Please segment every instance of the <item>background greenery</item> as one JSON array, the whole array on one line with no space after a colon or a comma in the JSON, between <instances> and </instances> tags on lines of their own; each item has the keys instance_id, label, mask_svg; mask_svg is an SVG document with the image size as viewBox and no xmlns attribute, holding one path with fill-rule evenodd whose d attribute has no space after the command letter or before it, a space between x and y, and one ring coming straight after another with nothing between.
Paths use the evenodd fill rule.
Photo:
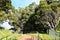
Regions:
<instances>
[{"instance_id":1,"label":"background greenery","mask_svg":"<svg viewBox=\"0 0 60 40\"><path fill-rule=\"evenodd\" d=\"M15 32L16 33L20 33L22 30L24 34L25 32L29 32L33 31L31 32L36 31L37 31L41 33L44 32L42 33L47 33L48 31L46 30L52 29L60 31L60 19L59 21L60 13L60 1L50 0L52 1L44 0L40 0L40 2L38 6L35 2L34 2L28 6L24 8L20 8L20 6L18 9L14 9L16 8L11 4L11 0L7 1L9 0L4 1L6 0L1 0L0 3L0 23L3 24L4 22L2 21L6 21L8 19L9 20L9 24L13 26L14 26ZM9 36L7 37L10 38L14 36L16 36L17 39L18 37L22 35L18 34L14 34L9 30L5 30L5 29L0 27L1 31L0 29L0 33L1 35L0 36L3 37ZM43 38L47 38L47 36L50 40L51 37L47 34L40 34L40 37L44 40ZM7 38L2 39L4 40ZM7 25L7 27L8 27L8 26ZM12 30L13 30L13 29L12 28ZM27 31L27 30L28 30L29 31ZM13 36L10 36L11 35ZM43 36L44 35L46 36Z\"/></svg>"}]
</instances>

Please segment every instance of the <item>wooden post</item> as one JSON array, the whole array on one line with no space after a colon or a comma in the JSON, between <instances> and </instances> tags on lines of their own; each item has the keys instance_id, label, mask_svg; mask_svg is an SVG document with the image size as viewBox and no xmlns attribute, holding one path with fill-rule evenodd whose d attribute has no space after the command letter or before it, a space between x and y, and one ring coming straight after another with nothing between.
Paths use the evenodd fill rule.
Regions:
<instances>
[{"instance_id":1,"label":"wooden post","mask_svg":"<svg viewBox=\"0 0 60 40\"><path fill-rule=\"evenodd\" d=\"M55 36L55 40L56 40L56 28L54 28Z\"/></svg>"}]
</instances>

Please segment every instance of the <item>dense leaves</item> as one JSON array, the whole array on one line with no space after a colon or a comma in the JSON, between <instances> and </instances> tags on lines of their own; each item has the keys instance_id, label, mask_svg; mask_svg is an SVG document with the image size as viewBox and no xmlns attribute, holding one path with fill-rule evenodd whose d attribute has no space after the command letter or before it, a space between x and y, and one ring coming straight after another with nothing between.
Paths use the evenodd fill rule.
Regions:
<instances>
[{"instance_id":1,"label":"dense leaves","mask_svg":"<svg viewBox=\"0 0 60 40\"><path fill-rule=\"evenodd\" d=\"M6 12L8 12L8 9L12 8L11 7L11 0L0 0L0 10L2 10Z\"/></svg>"},{"instance_id":2,"label":"dense leaves","mask_svg":"<svg viewBox=\"0 0 60 40\"><path fill-rule=\"evenodd\" d=\"M0 22L1 22L7 19L7 15L4 11L0 11Z\"/></svg>"},{"instance_id":3,"label":"dense leaves","mask_svg":"<svg viewBox=\"0 0 60 40\"><path fill-rule=\"evenodd\" d=\"M57 28L58 31L60 31L60 20Z\"/></svg>"},{"instance_id":4,"label":"dense leaves","mask_svg":"<svg viewBox=\"0 0 60 40\"><path fill-rule=\"evenodd\" d=\"M10 22L9 23L14 26L14 28L18 30L22 30L23 28L23 27L28 20L33 13L34 15L34 10L36 6L36 4L34 3L30 4L28 7L24 8L20 8L17 10L15 9L11 10L12 13L9 14L9 18ZM14 10L15 11L13 11L13 10Z\"/></svg>"},{"instance_id":5,"label":"dense leaves","mask_svg":"<svg viewBox=\"0 0 60 40\"><path fill-rule=\"evenodd\" d=\"M60 5L58 1L53 0L52 2L52 0L47 2L47 0L41 0L39 5L35 8L35 13L31 15L29 19L26 23L25 26L28 30L32 30L41 31L41 30L46 32L48 28L49 29L54 28L52 29L56 30L56 28L59 22L59 18L60 12L58 11L59 9L58 5ZM49 2L49 3L48 4L48 2ZM24 27L24 29L25 29L25 28ZM30 28L32 29L29 29Z\"/></svg>"},{"instance_id":6,"label":"dense leaves","mask_svg":"<svg viewBox=\"0 0 60 40\"><path fill-rule=\"evenodd\" d=\"M11 7L11 0L0 0L0 27L1 25L2 23L3 25L4 21L6 21L8 18L8 14L9 10ZM0 29L4 29L5 28L1 27L0 28ZM7 27L8 27L8 26L7 25Z\"/></svg>"},{"instance_id":7,"label":"dense leaves","mask_svg":"<svg viewBox=\"0 0 60 40\"><path fill-rule=\"evenodd\" d=\"M60 9L60 2L58 1L52 0L48 1L50 0L40 0L40 2L38 6L35 2L34 2L28 6L24 8L20 8L20 7L17 9L16 10L12 4L11 6L11 0L9 2L8 0L4 1L1 0L0 3L1 3L0 6L0 22L5 20L8 19L9 20L9 24L13 26L15 26L13 27L18 30L16 31L17 33L21 31L21 30L26 31L24 30L28 31L26 30L33 31L45 31L46 33L47 30L52 28L56 30L58 24L60 20L59 21ZM3 4L4 3L6 4ZM9 14L6 14L7 13Z\"/></svg>"},{"instance_id":8,"label":"dense leaves","mask_svg":"<svg viewBox=\"0 0 60 40\"><path fill-rule=\"evenodd\" d=\"M33 3L28 6L24 8L19 8L18 10L14 9L13 8L12 13L9 19L11 18L10 22L15 28L21 30L22 28L22 30L26 31L24 30L28 31L26 30L35 31L45 31L45 33L47 29L52 29L50 28L56 29L57 26L59 22L59 17L60 11L59 13L60 8L59 10L60 6L59 8L60 2L53 0L50 1L46 0L41 0L39 5L37 5L34 3ZM14 11L13 12L13 10L14 10ZM20 29L19 29L19 28L20 28Z\"/></svg>"}]
</instances>

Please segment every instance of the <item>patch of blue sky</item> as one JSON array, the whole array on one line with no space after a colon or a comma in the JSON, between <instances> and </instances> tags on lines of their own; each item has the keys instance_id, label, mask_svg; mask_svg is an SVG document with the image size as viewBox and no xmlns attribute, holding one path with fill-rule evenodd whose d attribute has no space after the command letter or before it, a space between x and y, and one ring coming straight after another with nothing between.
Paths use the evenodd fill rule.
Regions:
<instances>
[{"instance_id":1,"label":"patch of blue sky","mask_svg":"<svg viewBox=\"0 0 60 40\"><path fill-rule=\"evenodd\" d=\"M23 8L27 6L33 2L36 2L36 4L40 4L39 3L40 0L10 0L12 1L12 5L16 8L21 7Z\"/></svg>"}]
</instances>

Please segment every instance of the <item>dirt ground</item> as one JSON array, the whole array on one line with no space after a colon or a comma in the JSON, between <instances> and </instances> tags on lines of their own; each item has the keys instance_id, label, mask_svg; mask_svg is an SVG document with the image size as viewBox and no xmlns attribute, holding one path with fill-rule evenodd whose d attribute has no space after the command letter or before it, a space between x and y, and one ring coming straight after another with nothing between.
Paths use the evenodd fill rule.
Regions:
<instances>
[{"instance_id":1,"label":"dirt ground","mask_svg":"<svg viewBox=\"0 0 60 40\"><path fill-rule=\"evenodd\" d=\"M18 40L38 40L37 36L25 34Z\"/></svg>"}]
</instances>

